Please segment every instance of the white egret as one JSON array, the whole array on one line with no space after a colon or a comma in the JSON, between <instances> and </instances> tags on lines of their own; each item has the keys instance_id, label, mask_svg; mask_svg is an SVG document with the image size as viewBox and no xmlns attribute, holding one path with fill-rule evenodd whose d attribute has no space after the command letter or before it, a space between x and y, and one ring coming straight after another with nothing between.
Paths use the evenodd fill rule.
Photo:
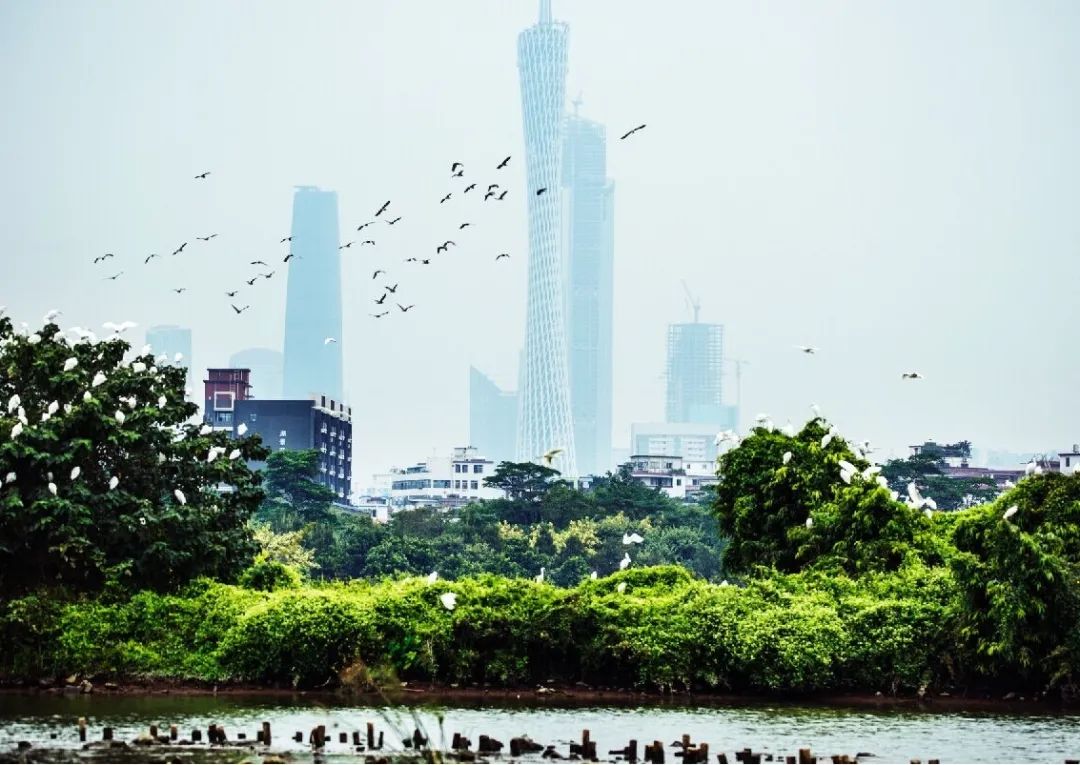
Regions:
<instances>
[{"instance_id":1,"label":"white egret","mask_svg":"<svg viewBox=\"0 0 1080 765\"><path fill-rule=\"evenodd\" d=\"M106 375L102 372L98 371L95 375L91 383L91 387L94 388L98 387L104 383L107 379Z\"/></svg>"},{"instance_id":2,"label":"white egret","mask_svg":"<svg viewBox=\"0 0 1080 765\"><path fill-rule=\"evenodd\" d=\"M114 490L119 484L120 479L116 475L110 478L108 485L109 490Z\"/></svg>"},{"instance_id":3,"label":"white egret","mask_svg":"<svg viewBox=\"0 0 1080 765\"><path fill-rule=\"evenodd\" d=\"M236 429L236 433L239 437L245 435L248 429L246 423L240 423Z\"/></svg>"},{"instance_id":4,"label":"white egret","mask_svg":"<svg viewBox=\"0 0 1080 765\"><path fill-rule=\"evenodd\" d=\"M39 344L42 338L40 334L35 333L28 336L28 342L30 345L34 345Z\"/></svg>"},{"instance_id":5,"label":"white egret","mask_svg":"<svg viewBox=\"0 0 1080 765\"><path fill-rule=\"evenodd\" d=\"M1014 516L1018 511L1018 505L1012 505L1004 512L1003 517L1006 521L1007 520Z\"/></svg>"},{"instance_id":6,"label":"white egret","mask_svg":"<svg viewBox=\"0 0 1080 765\"><path fill-rule=\"evenodd\" d=\"M118 423L122 425L126 419L126 415L120 410L115 411L115 418Z\"/></svg>"},{"instance_id":7,"label":"white egret","mask_svg":"<svg viewBox=\"0 0 1080 765\"><path fill-rule=\"evenodd\" d=\"M157 406L160 408L164 408L167 403L167 399L165 395L160 395L157 401Z\"/></svg>"},{"instance_id":8,"label":"white egret","mask_svg":"<svg viewBox=\"0 0 1080 765\"><path fill-rule=\"evenodd\" d=\"M782 457L782 461L784 465L788 465L791 459L793 455L791 451L786 451Z\"/></svg>"},{"instance_id":9,"label":"white egret","mask_svg":"<svg viewBox=\"0 0 1080 765\"><path fill-rule=\"evenodd\" d=\"M21 422L17 422L14 426L11 431L10 438L13 440L17 438L23 431L23 425Z\"/></svg>"},{"instance_id":10,"label":"white egret","mask_svg":"<svg viewBox=\"0 0 1080 765\"><path fill-rule=\"evenodd\" d=\"M75 357L70 357L66 359L63 367L63 371L67 372L75 368L78 364L78 359Z\"/></svg>"},{"instance_id":11,"label":"white egret","mask_svg":"<svg viewBox=\"0 0 1080 765\"><path fill-rule=\"evenodd\" d=\"M782 432L786 437L793 438L796 434L796 430L793 424L789 420L788 423L783 427Z\"/></svg>"},{"instance_id":12,"label":"white egret","mask_svg":"<svg viewBox=\"0 0 1080 765\"><path fill-rule=\"evenodd\" d=\"M91 401L92 397L92 396L89 391L84 391L84 393L82 397L83 402L87 402Z\"/></svg>"},{"instance_id":13,"label":"white egret","mask_svg":"<svg viewBox=\"0 0 1080 765\"><path fill-rule=\"evenodd\" d=\"M173 362L179 364L184 358L184 354L179 352L177 352L174 357Z\"/></svg>"},{"instance_id":14,"label":"white egret","mask_svg":"<svg viewBox=\"0 0 1080 765\"><path fill-rule=\"evenodd\" d=\"M77 466L71 470L70 475L70 480L73 481L77 479L81 473L81 467Z\"/></svg>"},{"instance_id":15,"label":"white egret","mask_svg":"<svg viewBox=\"0 0 1080 765\"><path fill-rule=\"evenodd\" d=\"M433 571L427 575L426 580L428 584L433 584L437 581L439 576L437 571Z\"/></svg>"},{"instance_id":16,"label":"white egret","mask_svg":"<svg viewBox=\"0 0 1080 765\"><path fill-rule=\"evenodd\" d=\"M105 322L103 325L104 328L118 334L122 333L130 329L137 327L137 323L129 321L125 321L118 324L113 322Z\"/></svg>"},{"instance_id":17,"label":"white egret","mask_svg":"<svg viewBox=\"0 0 1080 765\"><path fill-rule=\"evenodd\" d=\"M59 410L59 406L58 402L54 400L49 404L47 408L47 412L50 416L54 414Z\"/></svg>"},{"instance_id":18,"label":"white egret","mask_svg":"<svg viewBox=\"0 0 1080 765\"><path fill-rule=\"evenodd\" d=\"M58 317L63 313L59 309L50 309L43 318L43 324L48 324L54 321Z\"/></svg>"},{"instance_id":19,"label":"white egret","mask_svg":"<svg viewBox=\"0 0 1080 765\"><path fill-rule=\"evenodd\" d=\"M332 343L336 343L337 341L335 338L331 337L328 337L324 338L324 345L328 345Z\"/></svg>"},{"instance_id":20,"label":"white egret","mask_svg":"<svg viewBox=\"0 0 1080 765\"><path fill-rule=\"evenodd\" d=\"M47 486L50 493L55 496L57 495L57 487L55 483L50 481Z\"/></svg>"},{"instance_id":21,"label":"white egret","mask_svg":"<svg viewBox=\"0 0 1080 765\"><path fill-rule=\"evenodd\" d=\"M17 480L17 474L12 471L6 474L5 479L5 483L11 484Z\"/></svg>"},{"instance_id":22,"label":"white egret","mask_svg":"<svg viewBox=\"0 0 1080 765\"><path fill-rule=\"evenodd\" d=\"M451 592L447 592L440 595L441 604L448 610L453 610L456 606L456 593Z\"/></svg>"},{"instance_id":23,"label":"white egret","mask_svg":"<svg viewBox=\"0 0 1080 765\"><path fill-rule=\"evenodd\" d=\"M545 567L542 566L538 575L534 577L534 581L538 583L543 583L545 578Z\"/></svg>"},{"instance_id":24,"label":"white egret","mask_svg":"<svg viewBox=\"0 0 1080 765\"><path fill-rule=\"evenodd\" d=\"M808 516L807 515L806 522L806 528L811 529L814 527L814 519Z\"/></svg>"},{"instance_id":25,"label":"white egret","mask_svg":"<svg viewBox=\"0 0 1080 765\"><path fill-rule=\"evenodd\" d=\"M594 571L591 572L590 577L591 580L596 580L598 577L598 572L594 570Z\"/></svg>"},{"instance_id":26,"label":"white egret","mask_svg":"<svg viewBox=\"0 0 1080 765\"><path fill-rule=\"evenodd\" d=\"M199 431L199 435L206 435L212 432L213 430L212 426L208 424L204 424Z\"/></svg>"},{"instance_id":27,"label":"white egret","mask_svg":"<svg viewBox=\"0 0 1080 765\"><path fill-rule=\"evenodd\" d=\"M229 460L234 460L238 458L241 454L241 449L233 449L228 456Z\"/></svg>"},{"instance_id":28,"label":"white egret","mask_svg":"<svg viewBox=\"0 0 1080 765\"><path fill-rule=\"evenodd\" d=\"M174 489L174 495L178 502L182 505L186 505L186 497L184 493L179 489Z\"/></svg>"},{"instance_id":29,"label":"white egret","mask_svg":"<svg viewBox=\"0 0 1080 765\"><path fill-rule=\"evenodd\" d=\"M17 394L13 394L9 400L7 410L9 414L14 411L21 405L21 397Z\"/></svg>"},{"instance_id":30,"label":"white egret","mask_svg":"<svg viewBox=\"0 0 1080 765\"><path fill-rule=\"evenodd\" d=\"M616 588L619 593L621 594L625 593L626 587L626 581L622 582L619 582Z\"/></svg>"},{"instance_id":31,"label":"white egret","mask_svg":"<svg viewBox=\"0 0 1080 765\"><path fill-rule=\"evenodd\" d=\"M624 534L622 540L624 545L635 544L640 544L644 542L643 537L636 533Z\"/></svg>"},{"instance_id":32,"label":"white egret","mask_svg":"<svg viewBox=\"0 0 1080 765\"><path fill-rule=\"evenodd\" d=\"M131 368L133 372L138 373L146 372L147 366L144 362L136 361L131 364Z\"/></svg>"},{"instance_id":33,"label":"white egret","mask_svg":"<svg viewBox=\"0 0 1080 765\"><path fill-rule=\"evenodd\" d=\"M619 568L620 570L624 570L628 568L631 562L631 558L627 552L621 560L620 559Z\"/></svg>"}]
</instances>

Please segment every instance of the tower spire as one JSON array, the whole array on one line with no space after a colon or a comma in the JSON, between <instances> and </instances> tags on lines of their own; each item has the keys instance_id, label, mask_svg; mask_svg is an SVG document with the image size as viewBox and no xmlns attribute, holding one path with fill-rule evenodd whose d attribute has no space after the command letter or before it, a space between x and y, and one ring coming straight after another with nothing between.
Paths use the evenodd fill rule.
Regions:
<instances>
[{"instance_id":1,"label":"tower spire","mask_svg":"<svg viewBox=\"0 0 1080 765\"><path fill-rule=\"evenodd\" d=\"M539 20L541 24L548 24L552 23L551 0L540 0L540 9Z\"/></svg>"}]
</instances>

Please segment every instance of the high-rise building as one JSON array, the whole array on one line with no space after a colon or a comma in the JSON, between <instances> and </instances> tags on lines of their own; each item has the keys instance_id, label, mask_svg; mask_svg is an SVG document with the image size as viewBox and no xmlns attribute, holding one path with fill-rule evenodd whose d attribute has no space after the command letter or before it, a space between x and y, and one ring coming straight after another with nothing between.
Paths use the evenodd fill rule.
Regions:
<instances>
[{"instance_id":1,"label":"high-rise building","mask_svg":"<svg viewBox=\"0 0 1080 765\"><path fill-rule=\"evenodd\" d=\"M187 369L187 380L186 385L189 389L193 383L191 368L192 346L192 334L191 329L173 325L160 325L147 328L145 335L145 343L151 346L152 352L155 356L163 354L168 356L169 363L175 363L176 354L182 354L182 358L179 363Z\"/></svg>"},{"instance_id":2,"label":"high-rise building","mask_svg":"<svg viewBox=\"0 0 1080 765\"><path fill-rule=\"evenodd\" d=\"M320 453L316 480L332 489L340 501L345 502L351 491L352 449L352 409L325 395L316 394L305 399L291 400L274 400L248 399L235 401L234 422L238 428L240 423L246 424L249 434L259 434L264 446L272 450L316 450ZM252 463L252 467L259 470L265 463Z\"/></svg>"},{"instance_id":3,"label":"high-rise building","mask_svg":"<svg viewBox=\"0 0 1080 765\"><path fill-rule=\"evenodd\" d=\"M474 367L470 367L469 388L469 444L480 452L496 462L515 460L518 408L518 393L501 390L490 378Z\"/></svg>"},{"instance_id":4,"label":"high-rise building","mask_svg":"<svg viewBox=\"0 0 1080 765\"><path fill-rule=\"evenodd\" d=\"M562 183L565 195L563 241L569 387L578 472L583 475L602 473L612 467L612 353L614 226L614 184L606 176L606 137L603 125L577 116L579 101L575 101L575 113L567 118L563 154Z\"/></svg>"},{"instance_id":5,"label":"high-rise building","mask_svg":"<svg viewBox=\"0 0 1080 765\"><path fill-rule=\"evenodd\" d=\"M292 399L306 399L317 392L339 401L342 396L342 308L337 193L308 186L295 188L290 247L295 256L289 263L284 343L283 396Z\"/></svg>"},{"instance_id":6,"label":"high-rise building","mask_svg":"<svg viewBox=\"0 0 1080 765\"><path fill-rule=\"evenodd\" d=\"M266 348L248 348L233 354L228 361L231 368L245 368L251 370L251 397L265 400L283 398L283 357L282 352Z\"/></svg>"},{"instance_id":7,"label":"high-rise building","mask_svg":"<svg viewBox=\"0 0 1080 765\"><path fill-rule=\"evenodd\" d=\"M520 381L517 451L518 460L531 460L553 448L563 449L554 466L567 475L577 475L575 443L571 416L563 296L563 264L560 253L562 189L560 178L568 39L568 25L552 21L550 0L541 0L539 22L518 35L518 55L526 160L526 193L529 223L529 251L523 374Z\"/></svg>"},{"instance_id":8,"label":"high-rise building","mask_svg":"<svg viewBox=\"0 0 1080 765\"><path fill-rule=\"evenodd\" d=\"M670 423L691 423L708 424L723 428L734 427L735 408L723 405L722 374L723 344L723 325L695 323L671 324L668 329L666 419Z\"/></svg>"}]
</instances>

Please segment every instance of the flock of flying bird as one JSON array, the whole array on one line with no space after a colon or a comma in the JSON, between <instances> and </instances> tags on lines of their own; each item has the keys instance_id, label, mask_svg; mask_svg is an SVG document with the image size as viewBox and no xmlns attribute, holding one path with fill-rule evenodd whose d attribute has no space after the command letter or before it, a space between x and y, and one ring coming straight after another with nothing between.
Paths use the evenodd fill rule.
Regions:
<instances>
[{"instance_id":1,"label":"flock of flying bird","mask_svg":"<svg viewBox=\"0 0 1080 765\"><path fill-rule=\"evenodd\" d=\"M249 266L260 266L270 270L257 272L249 279L244 279L248 287L254 287L259 279L270 280L276 273L265 260L257 259L249 262ZM488 183L482 197L483 202L505 200L510 190L497 183ZM230 306L237 316L252 308L250 303L238 305L244 301L235 300L240 293L240 288L225 291ZM392 203L388 199L375 211L373 219L357 226L356 232L360 232L377 223L382 215L388 211ZM383 285L383 294L373 302L382 309L391 295L396 296L401 282ZM368 238L359 242L351 240L339 245L340 252L354 247L376 246L375 239ZM450 167L450 178L466 180L464 163L455 160ZM449 252L457 243L451 239L445 239L434 247L435 255ZM405 258L404 262L425 266L432 264L433 256ZM475 190L475 196L480 197L479 185L476 181L467 183L460 194L461 198ZM117 257L115 253L109 252L94 258L92 262L96 265ZM406 313L417 306L398 302L395 296L393 300L401 313ZM495 166L496 172L509 167L512 157L508 155ZM387 225L394 226L402 220L402 215L388 216L383 219ZM620 140L624 140L647 126L643 123L620 136ZM385 269L377 268L372 273L372 280L391 275ZM144 258L143 265L149 265L152 260L163 257L163 253L153 252ZM172 257L183 254L189 243L185 241L170 253ZM391 310L378 310L369 315L377 320L390 315ZM196 240L207 243L218 237L217 232L197 237ZM282 258L282 263L287 264L298 256L290 250ZM449 202L456 191L450 190L439 201L440 205ZM126 273L122 270L103 278L112 281L117 280ZM207 180L212 171L205 171L194 176L194 180ZM495 261L511 258L509 253L503 252L495 255ZM188 287L176 287L171 290L178 295L188 292ZM462 231L472 226L471 222L466 221L459 224L457 230ZM292 243L293 235L281 238L279 244ZM535 195L539 196L547 192L547 186L535 189ZM324 346L337 342L336 338L328 337L324 339Z\"/></svg>"}]
</instances>

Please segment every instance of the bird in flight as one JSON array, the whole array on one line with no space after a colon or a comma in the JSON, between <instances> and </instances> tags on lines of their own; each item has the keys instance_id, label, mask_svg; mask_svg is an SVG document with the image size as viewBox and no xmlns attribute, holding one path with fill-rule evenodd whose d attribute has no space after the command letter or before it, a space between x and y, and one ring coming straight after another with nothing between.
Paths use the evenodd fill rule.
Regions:
<instances>
[{"instance_id":1,"label":"bird in flight","mask_svg":"<svg viewBox=\"0 0 1080 765\"><path fill-rule=\"evenodd\" d=\"M424 265L427 265L431 263L430 259L422 259L421 258L420 263Z\"/></svg>"},{"instance_id":2,"label":"bird in flight","mask_svg":"<svg viewBox=\"0 0 1080 765\"><path fill-rule=\"evenodd\" d=\"M215 233L204 237L200 236L196 238L202 241L207 242L214 238L218 236L218 235L219 234Z\"/></svg>"},{"instance_id":3,"label":"bird in flight","mask_svg":"<svg viewBox=\"0 0 1080 765\"><path fill-rule=\"evenodd\" d=\"M265 279L269 280L276 272L274 271L270 271L269 273L261 274Z\"/></svg>"},{"instance_id":4,"label":"bird in flight","mask_svg":"<svg viewBox=\"0 0 1080 765\"><path fill-rule=\"evenodd\" d=\"M339 246L339 250L346 248L351 248L354 242L352 241L351 241L347 243Z\"/></svg>"},{"instance_id":5,"label":"bird in flight","mask_svg":"<svg viewBox=\"0 0 1080 765\"><path fill-rule=\"evenodd\" d=\"M359 232L360 231L364 228L373 224L376 221L372 221L359 225L356 230Z\"/></svg>"},{"instance_id":6,"label":"bird in flight","mask_svg":"<svg viewBox=\"0 0 1080 765\"><path fill-rule=\"evenodd\" d=\"M113 253L107 253L94 259L94 264L101 262L108 258L115 257Z\"/></svg>"},{"instance_id":7,"label":"bird in flight","mask_svg":"<svg viewBox=\"0 0 1080 765\"><path fill-rule=\"evenodd\" d=\"M471 184L465 188L463 193L467 193L471 190L475 188L477 184L473 183Z\"/></svg>"},{"instance_id":8,"label":"bird in flight","mask_svg":"<svg viewBox=\"0 0 1080 765\"><path fill-rule=\"evenodd\" d=\"M924 376L920 373L916 371L911 372L906 372L902 373L902 379L924 379Z\"/></svg>"},{"instance_id":9,"label":"bird in flight","mask_svg":"<svg viewBox=\"0 0 1080 765\"><path fill-rule=\"evenodd\" d=\"M174 288L173 291L177 294L181 294L186 291L187 291L187 288Z\"/></svg>"},{"instance_id":10,"label":"bird in flight","mask_svg":"<svg viewBox=\"0 0 1080 765\"><path fill-rule=\"evenodd\" d=\"M269 266L267 265L269 264L264 261L260 260L255 260L257 261L252 261L248 264L253 265L260 265Z\"/></svg>"},{"instance_id":11,"label":"bird in flight","mask_svg":"<svg viewBox=\"0 0 1080 765\"><path fill-rule=\"evenodd\" d=\"M412 304L408 306L404 306L401 304L397 304L399 308L403 313L406 312L412 308L416 307L414 306L416 305Z\"/></svg>"},{"instance_id":12,"label":"bird in flight","mask_svg":"<svg viewBox=\"0 0 1080 765\"><path fill-rule=\"evenodd\" d=\"M206 171L194 177L196 179L206 179L210 173L210 171Z\"/></svg>"},{"instance_id":13,"label":"bird in flight","mask_svg":"<svg viewBox=\"0 0 1080 765\"><path fill-rule=\"evenodd\" d=\"M259 276L256 276L249 280L246 280L246 282L249 286L253 286L256 281L257 281L258 277Z\"/></svg>"},{"instance_id":14,"label":"bird in flight","mask_svg":"<svg viewBox=\"0 0 1080 765\"><path fill-rule=\"evenodd\" d=\"M495 189L500 188L500 184L494 183L489 185L487 190L489 191L493 191Z\"/></svg>"},{"instance_id":15,"label":"bird in flight","mask_svg":"<svg viewBox=\"0 0 1080 765\"><path fill-rule=\"evenodd\" d=\"M640 124L642 125L637 126L621 136L620 135L620 140L624 140L635 133L645 128L647 126L644 124Z\"/></svg>"},{"instance_id":16,"label":"bird in flight","mask_svg":"<svg viewBox=\"0 0 1080 765\"><path fill-rule=\"evenodd\" d=\"M818 351L818 347L798 345L796 348L805 354L814 354Z\"/></svg>"},{"instance_id":17,"label":"bird in flight","mask_svg":"<svg viewBox=\"0 0 1080 765\"><path fill-rule=\"evenodd\" d=\"M496 261L503 258L508 258L511 256L507 253L502 253L498 255L497 255L495 259Z\"/></svg>"},{"instance_id":18,"label":"bird in flight","mask_svg":"<svg viewBox=\"0 0 1080 765\"><path fill-rule=\"evenodd\" d=\"M291 235L280 240L279 243L283 243L288 241L292 241L293 237Z\"/></svg>"},{"instance_id":19,"label":"bird in flight","mask_svg":"<svg viewBox=\"0 0 1080 765\"><path fill-rule=\"evenodd\" d=\"M456 246L456 243L451 240L447 240L441 245L436 248L436 252L445 252L448 250L448 246L452 245Z\"/></svg>"},{"instance_id":20,"label":"bird in flight","mask_svg":"<svg viewBox=\"0 0 1080 765\"><path fill-rule=\"evenodd\" d=\"M441 204L450 199L452 194L451 193L447 193L440 201L440 205Z\"/></svg>"},{"instance_id":21,"label":"bird in flight","mask_svg":"<svg viewBox=\"0 0 1080 765\"><path fill-rule=\"evenodd\" d=\"M388 208L392 201L388 200L381 206L375 214L375 217L377 217Z\"/></svg>"},{"instance_id":22,"label":"bird in flight","mask_svg":"<svg viewBox=\"0 0 1080 765\"><path fill-rule=\"evenodd\" d=\"M382 305L385 301L388 296L388 293L384 293L379 299L374 300L374 303L378 305Z\"/></svg>"},{"instance_id":23,"label":"bird in flight","mask_svg":"<svg viewBox=\"0 0 1080 765\"><path fill-rule=\"evenodd\" d=\"M463 168L463 163L459 162L454 162L451 168L451 172L453 173L459 169L457 168Z\"/></svg>"},{"instance_id":24,"label":"bird in flight","mask_svg":"<svg viewBox=\"0 0 1080 765\"><path fill-rule=\"evenodd\" d=\"M471 225L471 223L467 222L465 222L460 225L459 226L459 230L462 230Z\"/></svg>"},{"instance_id":25,"label":"bird in flight","mask_svg":"<svg viewBox=\"0 0 1080 765\"><path fill-rule=\"evenodd\" d=\"M495 196L495 194L493 191L489 191L485 193L484 198L485 201L490 198Z\"/></svg>"},{"instance_id":26,"label":"bird in flight","mask_svg":"<svg viewBox=\"0 0 1080 765\"><path fill-rule=\"evenodd\" d=\"M381 269L374 271L372 278L374 280L380 274L387 273L383 270Z\"/></svg>"},{"instance_id":27,"label":"bird in flight","mask_svg":"<svg viewBox=\"0 0 1080 765\"><path fill-rule=\"evenodd\" d=\"M414 257L410 257L405 260L405 262L418 262L418 259Z\"/></svg>"},{"instance_id":28,"label":"bird in flight","mask_svg":"<svg viewBox=\"0 0 1080 765\"><path fill-rule=\"evenodd\" d=\"M538 188L536 192L536 196L540 196L541 195L547 191L547 187L540 187L542 188Z\"/></svg>"},{"instance_id":29,"label":"bird in flight","mask_svg":"<svg viewBox=\"0 0 1080 765\"><path fill-rule=\"evenodd\" d=\"M550 466L557 455L564 452L564 448L558 447L549 450L541 458L546 465Z\"/></svg>"},{"instance_id":30,"label":"bird in flight","mask_svg":"<svg viewBox=\"0 0 1080 765\"><path fill-rule=\"evenodd\" d=\"M452 177L463 177L463 170L458 170L455 174L454 172Z\"/></svg>"},{"instance_id":31,"label":"bird in flight","mask_svg":"<svg viewBox=\"0 0 1080 765\"><path fill-rule=\"evenodd\" d=\"M250 308L250 305L246 305L241 308L233 304L230 304L232 308L238 315L242 313L246 310Z\"/></svg>"},{"instance_id":32,"label":"bird in flight","mask_svg":"<svg viewBox=\"0 0 1080 765\"><path fill-rule=\"evenodd\" d=\"M324 339L324 345L328 345L332 343L336 343L337 341L335 338L331 337L327 337L325 338Z\"/></svg>"},{"instance_id":33,"label":"bird in flight","mask_svg":"<svg viewBox=\"0 0 1080 765\"><path fill-rule=\"evenodd\" d=\"M373 240L365 240L361 242L361 246L368 245L375 245L375 241Z\"/></svg>"},{"instance_id":34,"label":"bird in flight","mask_svg":"<svg viewBox=\"0 0 1080 765\"><path fill-rule=\"evenodd\" d=\"M183 242L177 249L173 251L172 255L176 255L181 253L187 245L187 242Z\"/></svg>"},{"instance_id":35,"label":"bird in flight","mask_svg":"<svg viewBox=\"0 0 1080 765\"><path fill-rule=\"evenodd\" d=\"M155 253L151 253L153 254L148 255L146 259L144 260L144 264L148 264L150 260L156 257L159 257L159 254Z\"/></svg>"},{"instance_id":36,"label":"bird in flight","mask_svg":"<svg viewBox=\"0 0 1080 765\"><path fill-rule=\"evenodd\" d=\"M396 293L396 290L398 286L398 284L396 284L392 286L385 286L385 288L387 292L392 294Z\"/></svg>"},{"instance_id":37,"label":"bird in flight","mask_svg":"<svg viewBox=\"0 0 1080 765\"><path fill-rule=\"evenodd\" d=\"M291 259L295 257L295 254L290 252L283 258L283 262L288 263Z\"/></svg>"},{"instance_id":38,"label":"bird in flight","mask_svg":"<svg viewBox=\"0 0 1080 765\"><path fill-rule=\"evenodd\" d=\"M389 313L389 311L384 311L384 312L373 314L370 315L376 319L381 318L387 316Z\"/></svg>"},{"instance_id":39,"label":"bird in flight","mask_svg":"<svg viewBox=\"0 0 1080 765\"><path fill-rule=\"evenodd\" d=\"M386 221L389 225L393 225L400 221L403 217L399 216L391 220Z\"/></svg>"},{"instance_id":40,"label":"bird in flight","mask_svg":"<svg viewBox=\"0 0 1080 765\"><path fill-rule=\"evenodd\" d=\"M497 201L502 201L506 196L508 192L509 191L503 190L497 197Z\"/></svg>"},{"instance_id":41,"label":"bird in flight","mask_svg":"<svg viewBox=\"0 0 1080 765\"><path fill-rule=\"evenodd\" d=\"M124 272L122 271L116 274L111 276L105 277L107 280L112 280L114 281L118 279Z\"/></svg>"},{"instance_id":42,"label":"bird in flight","mask_svg":"<svg viewBox=\"0 0 1080 765\"><path fill-rule=\"evenodd\" d=\"M230 298L234 297L238 294L238 290L234 290L232 291L228 291L224 294Z\"/></svg>"},{"instance_id":43,"label":"bird in flight","mask_svg":"<svg viewBox=\"0 0 1080 765\"><path fill-rule=\"evenodd\" d=\"M501 169L505 167L509 164L511 157L507 156L502 162L497 165L496 169Z\"/></svg>"}]
</instances>

